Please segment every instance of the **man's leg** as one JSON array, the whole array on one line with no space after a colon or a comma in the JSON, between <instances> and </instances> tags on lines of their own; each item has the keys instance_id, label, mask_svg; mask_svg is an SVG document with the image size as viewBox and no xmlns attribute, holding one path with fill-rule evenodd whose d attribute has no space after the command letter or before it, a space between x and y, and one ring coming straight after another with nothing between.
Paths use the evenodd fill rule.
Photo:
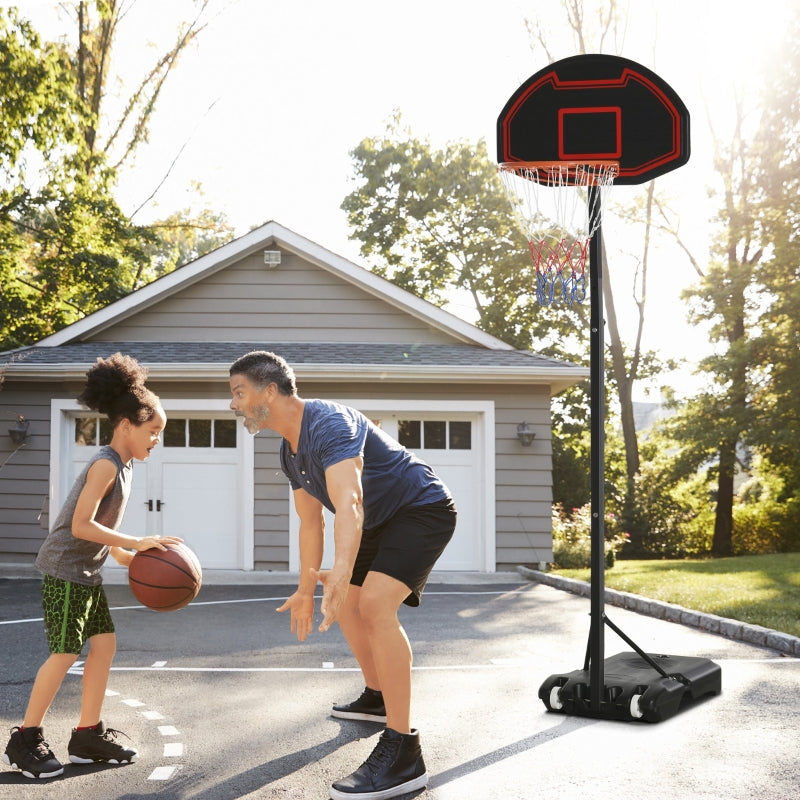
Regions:
<instances>
[{"instance_id":1,"label":"man's leg","mask_svg":"<svg viewBox=\"0 0 800 800\"><path fill-rule=\"evenodd\" d=\"M369 639L361 616L359 607L362 587L351 585L346 598L340 609L337 620L348 644L361 669L364 680L366 686L377 691L382 690L372 655Z\"/></svg>"},{"instance_id":2,"label":"man's leg","mask_svg":"<svg viewBox=\"0 0 800 800\"><path fill-rule=\"evenodd\" d=\"M398 609L409 593L409 588L400 581L378 572L369 572L361 589L358 608L362 629L369 645L369 652L378 682L378 688L382 691L387 717L386 726L400 733L410 733L411 678L412 652L408 639L397 615Z\"/></svg>"}]
</instances>

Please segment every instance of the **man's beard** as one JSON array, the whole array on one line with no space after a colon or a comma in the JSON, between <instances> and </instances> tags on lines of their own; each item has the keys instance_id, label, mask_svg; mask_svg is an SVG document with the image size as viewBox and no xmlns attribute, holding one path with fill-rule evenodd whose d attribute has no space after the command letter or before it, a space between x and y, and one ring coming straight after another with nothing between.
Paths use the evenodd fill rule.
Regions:
<instances>
[{"instance_id":1,"label":"man's beard","mask_svg":"<svg viewBox=\"0 0 800 800\"><path fill-rule=\"evenodd\" d=\"M268 406L263 406L258 408L253 417L248 417L243 414L237 414L237 416L242 416L244 426L249 433L253 435L257 434L262 428L261 422L267 421L270 412Z\"/></svg>"}]
</instances>

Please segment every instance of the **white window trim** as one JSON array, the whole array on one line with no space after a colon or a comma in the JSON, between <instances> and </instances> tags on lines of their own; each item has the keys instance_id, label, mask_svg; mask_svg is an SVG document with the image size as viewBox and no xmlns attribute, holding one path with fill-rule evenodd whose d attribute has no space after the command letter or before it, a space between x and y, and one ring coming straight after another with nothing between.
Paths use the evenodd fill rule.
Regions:
<instances>
[{"instance_id":1,"label":"white window trim","mask_svg":"<svg viewBox=\"0 0 800 800\"><path fill-rule=\"evenodd\" d=\"M86 409L74 399L54 398L51 402L51 416L49 506L51 523L56 517L71 487L65 484L68 472L65 467L65 460L70 450L71 427L67 423L70 416L81 412L86 413ZM254 437L242 434L237 479L239 487L241 529L239 533L242 550L241 570L252 571L254 567ZM231 414L228 400L178 399L161 397L161 402L168 416L172 413L218 413L222 411Z\"/></svg>"},{"instance_id":2,"label":"white window trim","mask_svg":"<svg viewBox=\"0 0 800 800\"><path fill-rule=\"evenodd\" d=\"M374 412L391 412L396 415L408 412L453 415L461 413L481 416L482 447L484 455L483 464L484 468L477 489L485 499L480 527L483 539L482 571L493 574L496 570L496 520L495 497L495 405L493 401L467 401L407 399L397 400L386 399L336 398L335 402L355 408L365 413ZM299 544L292 534L290 524L289 549L289 572L295 574L299 569ZM290 520L296 516L289 488L288 494Z\"/></svg>"}]
</instances>

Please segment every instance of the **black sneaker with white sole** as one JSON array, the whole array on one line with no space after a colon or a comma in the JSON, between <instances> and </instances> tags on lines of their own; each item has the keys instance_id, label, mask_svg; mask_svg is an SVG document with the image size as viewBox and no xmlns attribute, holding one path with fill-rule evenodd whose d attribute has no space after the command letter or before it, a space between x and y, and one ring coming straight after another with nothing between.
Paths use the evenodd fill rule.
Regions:
<instances>
[{"instance_id":1,"label":"black sneaker with white sole","mask_svg":"<svg viewBox=\"0 0 800 800\"><path fill-rule=\"evenodd\" d=\"M334 705L330 715L338 718L360 720L379 723L386 723L386 713L382 693L366 686L360 697L351 703Z\"/></svg>"},{"instance_id":2,"label":"black sneaker with white sole","mask_svg":"<svg viewBox=\"0 0 800 800\"><path fill-rule=\"evenodd\" d=\"M3 762L13 768L21 771L24 776L33 779L45 779L63 774L63 766L55 757L48 744L44 739L42 727L28 727L23 729L14 726L11 730L11 736L2 758Z\"/></svg>"},{"instance_id":3,"label":"black sneaker with white sole","mask_svg":"<svg viewBox=\"0 0 800 800\"><path fill-rule=\"evenodd\" d=\"M330 789L330 797L334 800L386 800L424 788L428 782L426 767L422 756L418 730L413 730L408 734L402 734L388 727L381 735L376 746L368 758L356 771L339 781L333 783Z\"/></svg>"},{"instance_id":4,"label":"black sneaker with white sole","mask_svg":"<svg viewBox=\"0 0 800 800\"><path fill-rule=\"evenodd\" d=\"M125 747L117 741L119 735L127 736L120 731L105 727L101 720L96 727L79 730L74 728L68 746L69 759L72 763L83 764L102 762L113 764L127 764L136 760L138 754L135 749Z\"/></svg>"}]
</instances>

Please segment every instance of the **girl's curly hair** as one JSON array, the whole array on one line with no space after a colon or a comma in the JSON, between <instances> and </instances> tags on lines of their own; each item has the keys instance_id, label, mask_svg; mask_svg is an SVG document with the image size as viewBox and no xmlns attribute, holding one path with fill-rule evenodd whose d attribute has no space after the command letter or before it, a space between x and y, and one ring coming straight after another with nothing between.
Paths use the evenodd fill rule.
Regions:
<instances>
[{"instance_id":1,"label":"girl's curly hair","mask_svg":"<svg viewBox=\"0 0 800 800\"><path fill-rule=\"evenodd\" d=\"M87 373L87 383L78 400L87 407L107 415L112 426L115 427L125 418L135 425L140 425L150 420L161 405L158 396L144 386L148 370L131 357L118 352L105 359L98 358L96 363Z\"/></svg>"}]
</instances>

